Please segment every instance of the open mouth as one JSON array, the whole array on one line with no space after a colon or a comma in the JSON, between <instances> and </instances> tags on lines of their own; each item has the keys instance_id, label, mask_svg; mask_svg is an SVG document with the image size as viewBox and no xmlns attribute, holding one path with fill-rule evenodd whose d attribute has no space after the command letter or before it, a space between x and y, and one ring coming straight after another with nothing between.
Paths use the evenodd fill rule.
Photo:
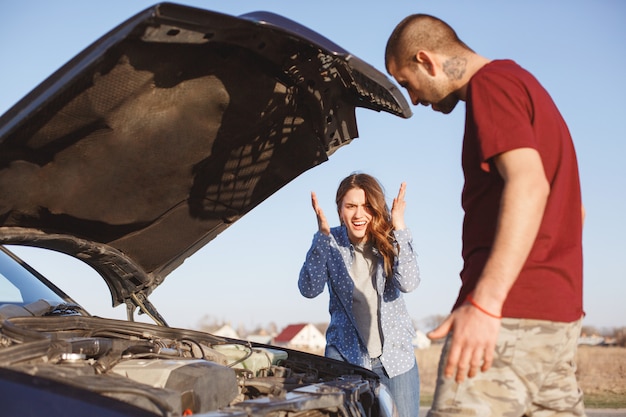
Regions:
<instances>
[{"instance_id":1,"label":"open mouth","mask_svg":"<svg viewBox=\"0 0 626 417\"><path fill-rule=\"evenodd\" d=\"M363 228L367 226L367 222L365 221L353 221L352 224L355 228L359 228L357 229Z\"/></svg>"}]
</instances>

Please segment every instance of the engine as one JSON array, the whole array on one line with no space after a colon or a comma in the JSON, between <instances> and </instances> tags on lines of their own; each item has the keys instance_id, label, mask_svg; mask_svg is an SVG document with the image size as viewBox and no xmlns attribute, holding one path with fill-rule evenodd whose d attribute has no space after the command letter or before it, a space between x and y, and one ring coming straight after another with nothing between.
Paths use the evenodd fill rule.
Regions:
<instances>
[{"instance_id":1,"label":"engine","mask_svg":"<svg viewBox=\"0 0 626 417\"><path fill-rule=\"evenodd\" d=\"M207 333L145 324L77 315L58 317L21 317L7 318L3 321L0 336L0 367L90 392L164 416L202 415L211 416L305 416L376 416L384 414L378 400L382 387L363 370L340 362L302 352L218 337Z\"/></svg>"}]
</instances>

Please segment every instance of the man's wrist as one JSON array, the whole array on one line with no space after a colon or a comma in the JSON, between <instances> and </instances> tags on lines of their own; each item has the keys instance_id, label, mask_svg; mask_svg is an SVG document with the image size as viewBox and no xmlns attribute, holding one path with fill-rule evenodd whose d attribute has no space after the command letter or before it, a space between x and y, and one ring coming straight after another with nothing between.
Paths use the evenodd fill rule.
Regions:
<instances>
[{"instance_id":1,"label":"man's wrist","mask_svg":"<svg viewBox=\"0 0 626 417\"><path fill-rule=\"evenodd\" d=\"M481 312L490 317L497 319L501 319L502 315L488 310L480 305L479 303L474 300L471 294L468 294L466 298L466 302L470 304Z\"/></svg>"}]
</instances>

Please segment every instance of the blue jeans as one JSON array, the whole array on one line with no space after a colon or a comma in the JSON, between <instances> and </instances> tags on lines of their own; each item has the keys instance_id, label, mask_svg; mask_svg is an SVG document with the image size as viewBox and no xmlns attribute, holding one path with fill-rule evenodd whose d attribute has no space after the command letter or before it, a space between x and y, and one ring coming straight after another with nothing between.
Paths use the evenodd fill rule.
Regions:
<instances>
[{"instance_id":1,"label":"blue jeans","mask_svg":"<svg viewBox=\"0 0 626 417\"><path fill-rule=\"evenodd\" d=\"M419 373L417 363L408 371L392 378L389 378L379 358L373 358L371 363L372 369L380 378L380 381L389 389L398 410L398 417L417 417L419 414L420 398L420 384ZM325 353L325 357L346 361L335 347L327 345Z\"/></svg>"},{"instance_id":2,"label":"blue jeans","mask_svg":"<svg viewBox=\"0 0 626 417\"><path fill-rule=\"evenodd\" d=\"M379 358L374 358L372 361L372 370L379 375L381 382L388 387L391 394L398 409L398 417L417 417L419 414L420 400L420 384L419 373L417 363L408 371L395 377L389 378Z\"/></svg>"}]
</instances>

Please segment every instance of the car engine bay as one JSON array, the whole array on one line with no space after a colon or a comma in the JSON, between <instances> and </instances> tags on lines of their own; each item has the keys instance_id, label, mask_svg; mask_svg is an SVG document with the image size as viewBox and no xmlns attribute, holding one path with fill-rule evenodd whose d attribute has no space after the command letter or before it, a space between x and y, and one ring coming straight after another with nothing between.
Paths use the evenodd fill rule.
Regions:
<instances>
[{"instance_id":1,"label":"car engine bay","mask_svg":"<svg viewBox=\"0 0 626 417\"><path fill-rule=\"evenodd\" d=\"M69 385L76 389L90 391L117 401L125 402L156 415L167 416L199 415L210 416L377 416L386 414L377 399L384 387L379 384L375 375L369 371L313 354L240 340L224 338L199 331L171 328L148 324L80 315L78 306L50 305L44 299L26 306L6 304L0 307L0 368L63 386Z\"/></svg>"}]
</instances>

